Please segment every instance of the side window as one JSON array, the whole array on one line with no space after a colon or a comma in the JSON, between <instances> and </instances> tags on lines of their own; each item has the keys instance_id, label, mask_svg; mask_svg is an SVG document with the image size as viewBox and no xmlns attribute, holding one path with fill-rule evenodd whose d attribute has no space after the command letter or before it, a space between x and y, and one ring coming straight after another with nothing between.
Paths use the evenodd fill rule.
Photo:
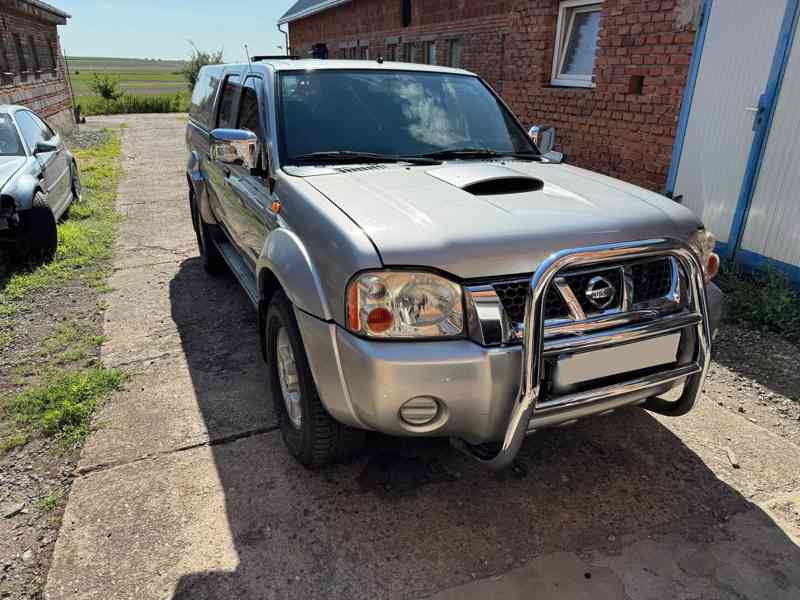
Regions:
<instances>
[{"instance_id":1,"label":"side window","mask_svg":"<svg viewBox=\"0 0 800 600\"><path fill-rule=\"evenodd\" d=\"M260 83L262 79L252 76L247 78L242 89L239 113L237 121L237 128L249 130L259 135L263 135L263 130L261 126L259 114L259 104L257 91L257 87Z\"/></svg>"},{"instance_id":2,"label":"side window","mask_svg":"<svg viewBox=\"0 0 800 600\"><path fill-rule=\"evenodd\" d=\"M41 119L35 114L29 113L30 115L37 124L41 132L42 139L45 141L49 141L55 136L55 132L50 128L50 126Z\"/></svg>"},{"instance_id":3,"label":"side window","mask_svg":"<svg viewBox=\"0 0 800 600\"><path fill-rule=\"evenodd\" d=\"M40 141L45 141L42 134L42 130L39 125L34 119L33 115L26 111L20 111L16 113L17 123L29 150L33 151L36 145Z\"/></svg>"},{"instance_id":4,"label":"side window","mask_svg":"<svg viewBox=\"0 0 800 600\"><path fill-rule=\"evenodd\" d=\"M219 77L220 69L207 67L202 69L195 84L191 99L190 108L190 113L192 117L200 122L208 128L212 127L212 112L215 94L219 84Z\"/></svg>"},{"instance_id":5,"label":"side window","mask_svg":"<svg viewBox=\"0 0 800 600\"><path fill-rule=\"evenodd\" d=\"M236 95L240 87L239 83L240 79L239 75L231 75L226 78L219 105L217 124L217 128L235 128L235 101Z\"/></svg>"}]
</instances>

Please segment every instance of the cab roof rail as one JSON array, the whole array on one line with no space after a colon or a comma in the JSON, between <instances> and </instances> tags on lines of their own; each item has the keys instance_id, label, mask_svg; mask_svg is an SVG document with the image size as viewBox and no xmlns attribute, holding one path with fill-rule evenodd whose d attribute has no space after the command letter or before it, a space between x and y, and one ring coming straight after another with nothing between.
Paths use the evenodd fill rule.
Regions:
<instances>
[{"instance_id":1,"label":"cab roof rail","mask_svg":"<svg viewBox=\"0 0 800 600\"><path fill-rule=\"evenodd\" d=\"M252 62L257 62L269 60L300 60L301 57L294 55L257 55L252 57Z\"/></svg>"}]
</instances>

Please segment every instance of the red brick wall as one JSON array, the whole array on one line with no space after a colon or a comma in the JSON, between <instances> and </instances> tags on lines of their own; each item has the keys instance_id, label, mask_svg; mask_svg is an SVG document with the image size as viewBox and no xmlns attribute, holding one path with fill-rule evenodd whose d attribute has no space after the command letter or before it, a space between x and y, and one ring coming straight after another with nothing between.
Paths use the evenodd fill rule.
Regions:
<instances>
[{"instance_id":1,"label":"red brick wall","mask_svg":"<svg viewBox=\"0 0 800 600\"><path fill-rule=\"evenodd\" d=\"M684 86L687 79L694 38L693 26L684 24L689 0L604 0L593 89L557 87L550 85L559 0L414 0L412 25L402 28L400 0L354 0L349 3L292 23L289 29L293 53L306 55L314 43L327 42L331 59L339 56L340 43L367 39L372 59L385 53L385 39L396 36L417 42L415 62L423 62L422 44L430 38L438 39L438 63L445 64L448 35L461 37L463 44L462 67L480 74L503 95L524 125L543 124L557 127L558 148L567 154L569 162L656 190L663 189L667 177ZM644 77L641 93L628 93L633 76Z\"/></svg>"},{"instance_id":2,"label":"red brick wall","mask_svg":"<svg viewBox=\"0 0 800 600\"><path fill-rule=\"evenodd\" d=\"M664 189L669 168L680 108L693 48L694 32L679 24L678 7L686 4L675 0L605 0L594 77L595 89L554 87L550 86L559 2L552 0L527 0L519 2L512 20L512 33L509 43L509 73L503 95L524 123L541 123L556 126L558 144L572 163L656 190ZM628 93L632 76L644 76L642 93Z\"/></svg>"},{"instance_id":3,"label":"red brick wall","mask_svg":"<svg viewBox=\"0 0 800 600\"><path fill-rule=\"evenodd\" d=\"M71 132L73 124L71 97L65 76L66 70L56 24L16 10L8 2L0 2L0 39L0 73L0 104L19 104L30 108L49 121L55 127L66 133ZM18 56L14 34L19 34L22 41L26 70L22 70ZM56 64L54 69L48 43L53 43ZM37 54L40 68L37 72L33 51ZM34 38L35 48L31 49L30 36Z\"/></svg>"},{"instance_id":4,"label":"red brick wall","mask_svg":"<svg viewBox=\"0 0 800 600\"><path fill-rule=\"evenodd\" d=\"M370 58L386 55L386 38L400 37L402 42L414 42L414 62L423 62L424 44L432 39L437 40L437 64L446 64L450 38L461 39L463 47L461 65L480 74L499 89L505 74L506 61L499 59L505 55L504 41L510 32L509 27L513 0L413 0L412 5L412 19L409 27L402 27L402 4L400 0L353 0L353 2L328 10L290 24L290 41L293 53L307 56L313 44L323 42L327 44L330 58L338 58L341 42L368 41ZM401 48L397 48L399 60Z\"/></svg>"}]
</instances>

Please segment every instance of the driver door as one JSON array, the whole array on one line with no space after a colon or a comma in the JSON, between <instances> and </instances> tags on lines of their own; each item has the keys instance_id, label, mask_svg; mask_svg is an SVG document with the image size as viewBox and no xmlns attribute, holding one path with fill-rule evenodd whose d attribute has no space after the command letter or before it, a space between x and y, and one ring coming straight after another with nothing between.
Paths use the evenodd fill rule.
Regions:
<instances>
[{"instance_id":1,"label":"driver door","mask_svg":"<svg viewBox=\"0 0 800 600\"><path fill-rule=\"evenodd\" d=\"M45 142L56 147L55 151L38 153L36 157L40 164L48 203L57 220L61 217L68 207L71 196L71 185L69 165L62 139L54 132L40 119L29 111L23 110L17 112L15 116L20 129L32 155L38 142Z\"/></svg>"}]
</instances>

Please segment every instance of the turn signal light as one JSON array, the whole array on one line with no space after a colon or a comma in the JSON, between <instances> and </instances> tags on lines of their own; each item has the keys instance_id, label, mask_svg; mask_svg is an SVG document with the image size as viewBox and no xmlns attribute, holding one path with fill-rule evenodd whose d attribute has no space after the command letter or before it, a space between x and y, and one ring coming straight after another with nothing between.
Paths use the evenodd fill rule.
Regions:
<instances>
[{"instance_id":1,"label":"turn signal light","mask_svg":"<svg viewBox=\"0 0 800 600\"><path fill-rule=\"evenodd\" d=\"M367 321L367 325L370 330L375 333L383 333L391 328L394 320L392 313L387 308L375 308L368 314Z\"/></svg>"}]
</instances>

